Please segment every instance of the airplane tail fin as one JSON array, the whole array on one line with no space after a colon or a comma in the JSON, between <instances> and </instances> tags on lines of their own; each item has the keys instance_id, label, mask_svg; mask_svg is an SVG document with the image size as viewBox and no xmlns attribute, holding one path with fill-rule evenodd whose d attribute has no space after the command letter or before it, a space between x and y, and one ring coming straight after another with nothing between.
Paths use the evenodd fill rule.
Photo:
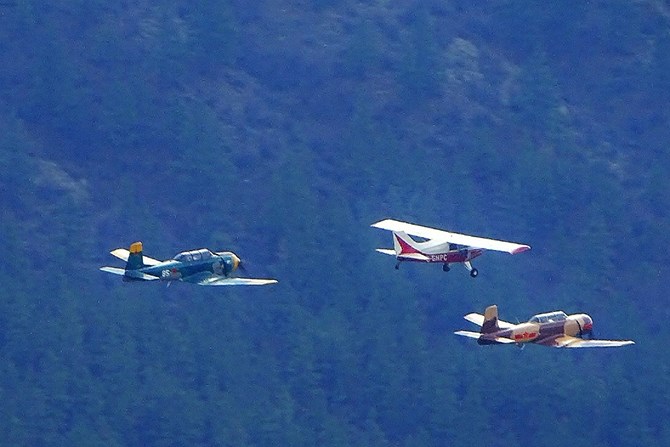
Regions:
<instances>
[{"instance_id":1,"label":"airplane tail fin","mask_svg":"<svg viewBox=\"0 0 670 447\"><path fill-rule=\"evenodd\" d=\"M493 333L500 330L498 322L498 312L497 305L491 305L485 309L484 320L480 332L483 334Z\"/></svg>"},{"instance_id":2,"label":"airplane tail fin","mask_svg":"<svg viewBox=\"0 0 670 447\"><path fill-rule=\"evenodd\" d=\"M417 242L412 239L408 234L402 231L393 232L394 248L397 256L416 254L423 254L417 245Z\"/></svg>"},{"instance_id":3,"label":"airplane tail fin","mask_svg":"<svg viewBox=\"0 0 670 447\"><path fill-rule=\"evenodd\" d=\"M143 259L143 249L142 242L135 242L130 245L129 254L126 265L125 269L131 271L140 269L145 266Z\"/></svg>"},{"instance_id":4,"label":"airplane tail fin","mask_svg":"<svg viewBox=\"0 0 670 447\"><path fill-rule=\"evenodd\" d=\"M406 233L402 231L393 231L394 251L397 259L404 260L411 260L425 262L427 262L431 259L420 250L419 244Z\"/></svg>"}]
</instances>

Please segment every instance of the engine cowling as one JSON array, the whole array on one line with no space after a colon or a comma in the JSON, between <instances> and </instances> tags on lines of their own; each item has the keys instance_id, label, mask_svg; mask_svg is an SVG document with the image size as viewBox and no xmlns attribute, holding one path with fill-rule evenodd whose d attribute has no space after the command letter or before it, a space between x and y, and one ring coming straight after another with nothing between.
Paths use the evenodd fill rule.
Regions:
<instances>
[{"instance_id":1,"label":"engine cowling","mask_svg":"<svg viewBox=\"0 0 670 447\"><path fill-rule=\"evenodd\" d=\"M593 322L590 316L586 314L578 314L574 315L571 315L567 318L564 330L566 336L567 335L577 337L581 337L587 334L591 334L593 327Z\"/></svg>"},{"instance_id":2,"label":"engine cowling","mask_svg":"<svg viewBox=\"0 0 670 447\"><path fill-rule=\"evenodd\" d=\"M220 268L222 274L227 275L234 271L238 268L240 263L240 259L234 253L230 252L222 252L216 254L220 256ZM215 271L217 268L215 266Z\"/></svg>"}]
</instances>

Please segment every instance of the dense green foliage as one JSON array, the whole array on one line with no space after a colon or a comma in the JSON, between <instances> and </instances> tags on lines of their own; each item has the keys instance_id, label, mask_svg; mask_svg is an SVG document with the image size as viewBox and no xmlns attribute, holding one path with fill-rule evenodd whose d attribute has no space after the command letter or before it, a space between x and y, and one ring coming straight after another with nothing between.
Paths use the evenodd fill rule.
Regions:
<instances>
[{"instance_id":1,"label":"dense green foliage","mask_svg":"<svg viewBox=\"0 0 670 447\"><path fill-rule=\"evenodd\" d=\"M659 1L527 2L411 1L407 2L143 1L17 0L0 4L0 356L0 439L8 445L481 445L670 446L669 309L664 279L669 272L670 10ZM227 290L181 285L125 284L96 270L101 265L116 265L107 251L142 239L146 254L162 259L189 248L233 249L247 260L254 275L278 277L278 286ZM592 314L599 338L634 338L634 347L583 352L479 346L451 335L453 330L470 327L461 317L494 302L508 321L555 309ZM396 273L392 260L372 250L390 244L390 236L367 226L386 216L531 244L533 251L516 257L491 253L476 262L481 274L475 281L460 267L445 275L438 266L405 265Z\"/></svg>"}]
</instances>

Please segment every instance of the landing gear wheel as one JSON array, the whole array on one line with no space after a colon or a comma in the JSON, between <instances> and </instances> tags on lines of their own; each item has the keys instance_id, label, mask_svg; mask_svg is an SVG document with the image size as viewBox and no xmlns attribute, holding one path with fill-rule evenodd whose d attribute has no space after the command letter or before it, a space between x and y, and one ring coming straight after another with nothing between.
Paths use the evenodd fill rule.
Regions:
<instances>
[{"instance_id":1,"label":"landing gear wheel","mask_svg":"<svg viewBox=\"0 0 670 447\"><path fill-rule=\"evenodd\" d=\"M397 263L395 266L395 269L398 270L399 270L399 265L401 264Z\"/></svg>"},{"instance_id":2,"label":"landing gear wheel","mask_svg":"<svg viewBox=\"0 0 670 447\"><path fill-rule=\"evenodd\" d=\"M445 263L442 268L444 272L449 272L450 270L450 268L447 263Z\"/></svg>"},{"instance_id":3,"label":"landing gear wheel","mask_svg":"<svg viewBox=\"0 0 670 447\"><path fill-rule=\"evenodd\" d=\"M474 278L478 276L478 270L475 268L474 268L470 271L470 275L473 279Z\"/></svg>"}]
</instances>

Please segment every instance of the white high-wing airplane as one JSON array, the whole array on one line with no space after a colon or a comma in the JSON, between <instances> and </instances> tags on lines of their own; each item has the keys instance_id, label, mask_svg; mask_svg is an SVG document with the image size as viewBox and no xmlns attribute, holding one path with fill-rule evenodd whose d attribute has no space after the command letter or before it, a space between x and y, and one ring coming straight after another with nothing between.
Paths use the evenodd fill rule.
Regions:
<instances>
[{"instance_id":1,"label":"white high-wing airplane","mask_svg":"<svg viewBox=\"0 0 670 447\"><path fill-rule=\"evenodd\" d=\"M445 272L450 270L449 263L463 263L474 279L478 274L478 270L472 266L471 260L479 256L486 250L500 251L515 254L529 250L530 246L521 244L455 233L394 220L387 219L375 223L370 226L391 231L393 235L394 249L376 249L379 253L395 256L398 261L395 267L397 270L402 261L407 261L433 263L442 263ZM417 236L428 240L424 242L417 242L408 235Z\"/></svg>"}]
</instances>

